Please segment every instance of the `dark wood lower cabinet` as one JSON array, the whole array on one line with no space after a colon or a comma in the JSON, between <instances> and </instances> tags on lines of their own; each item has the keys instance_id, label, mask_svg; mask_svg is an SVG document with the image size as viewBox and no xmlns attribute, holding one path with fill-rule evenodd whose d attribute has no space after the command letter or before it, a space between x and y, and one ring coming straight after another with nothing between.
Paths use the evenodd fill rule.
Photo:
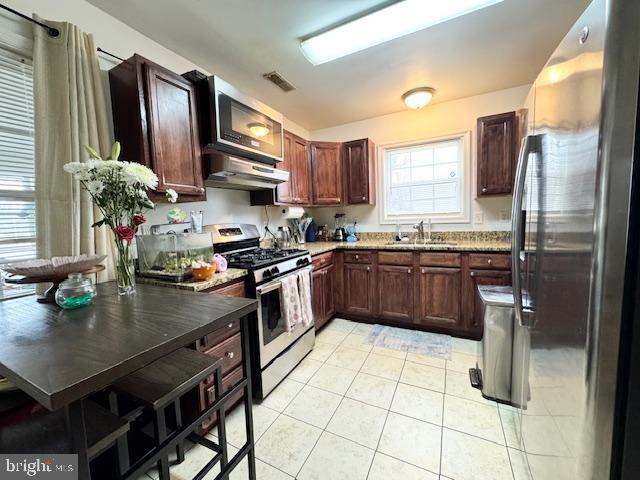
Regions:
<instances>
[{"instance_id":1,"label":"dark wood lower cabinet","mask_svg":"<svg viewBox=\"0 0 640 480\"><path fill-rule=\"evenodd\" d=\"M357 315L374 315L375 311L375 305L374 296L377 292L375 281L375 273L372 265L368 264L362 264L344 263L344 309L346 313Z\"/></svg>"},{"instance_id":2,"label":"dark wood lower cabinet","mask_svg":"<svg viewBox=\"0 0 640 480\"><path fill-rule=\"evenodd\" d=\"M476 288L480 285L510 286L512 283L512 277L510 271L476 269L469 269L465 278L464 295L465 316L467 321L465 327L472 337L477 338L481 338L483 329L482 312L482 303Z\"/></svg>"},{"instance_id":3,"label":"dark wood lower cabinet","mask_svg":"<svg viewBox=\"0 0 640 480\"><path fill-rule=\"evenodd\" d=\"M511 285L510 258L508 254L471 252L465 253L438 252L418 253L366 250L347 250L343 252L334 252L334 296L337 313L360 320L383 323L389 325L437 332L476 339L482 338L482 307L477 292L477 285ZM332 290L323 276L321 280L323 291Z\"/></svg>"},{"instance_id":4,"label":"dark wood lower cabinet","mask_svg":"<svg viewBox=\"0 0 640 480\"><path fill-rule=\"evenodd\" d=\"M324 315L327 321L334 316L336 312L335 291L336 281L335 277L336 270L334 264L324 268Z\"/></svg>"},{"instance_id":5,"label":"dark wood lower cabinet","mask_svg":"<svg viewBox=\"0 0 640 480\"><path fill-rule=\"evenodd\" d=\"M403 266L381 265L378 268L378 287L379 313L380 317L391 320L411 321L413 316L414 298L414 269L410 266Z\"/></svg>"},{"instance_id":6,"label":"dark wood lower cabinet","mask_svg":"<svg viewBox=\"0 0 640 480\"><path fill-rule=\"evenodd\" d=\"M461 305L461 296L462 276L460 268L437 267L420 267L417 284L418 300L416 307L415 323L423 326L434 327L438 329L449 329L458 330L462 328Z\"/></svg>"},{"instance_id":7,"label":"dark wood lower cabinet","mask_svg":"<svg viewBox=\"0 0 640 480\"><path fill-rule=\"evenodd\" d=\"M312 274L312 305L314 317L314 321L316 330L321 328L336 314L335 301L335 266L331 264L327 266L316 270Z\"/></svg>"}]
</instances>

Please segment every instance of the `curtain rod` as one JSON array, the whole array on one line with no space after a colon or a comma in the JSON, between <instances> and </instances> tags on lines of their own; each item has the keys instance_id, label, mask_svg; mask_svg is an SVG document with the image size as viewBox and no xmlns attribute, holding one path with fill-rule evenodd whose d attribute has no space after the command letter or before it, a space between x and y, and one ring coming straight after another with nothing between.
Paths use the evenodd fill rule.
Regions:
<instances>
[{"instance_id":1,"label":"curtain rod","mask_svg":"<svg viewBox=\"0 0 640 480\"><path fill-rule=\"evenodd\" d=\"M107 55L124 62L125 61L124 59L109 52L102 49L103 48L97 47L97 51Z\"/></svg>"},{"instance_id":2,"label":"curtain rod","mask_svg":"<svg viewBox=\"0 0 640 480\"><path fill-rule=\"evenodd\" d=\"M25 15L5 5L0 4L0 8L8 11L24 19L40 26L47 30L48 34L53 37L57 37L60 35L60 31L58 29L49 26ZM125 60L117 56L98 47L97 51L105 54L121 61Z\"/></svg>"},{"instance_id":3,"label":"curtain rod","mask_svg":"<svg viewBox=\"0 0 640 480\"><path fill-rule=\"evenodd\" d=\"M58 29L49 26L23 14L5 5L0 4L0 8L8 11L22 18L40 26L46 29L49 35L53 37L57 37L60 35L60 31Z\"/></svg>"}]
</instances>

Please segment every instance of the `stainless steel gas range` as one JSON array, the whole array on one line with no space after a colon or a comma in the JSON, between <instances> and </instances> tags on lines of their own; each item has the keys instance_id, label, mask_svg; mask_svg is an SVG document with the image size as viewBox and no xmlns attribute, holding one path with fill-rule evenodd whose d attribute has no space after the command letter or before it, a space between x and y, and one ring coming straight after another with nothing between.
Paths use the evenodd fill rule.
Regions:
<instances>
[{"instance_id":1,"label":"stainless steel gas range","mask_svg":"<svg viewBox=\"0 0 640 480\"><path fill-rule=\"evenodd\" d=\"M260 248L260 235L256 226L248 224L220 224L207 226L203 229L212 233L215 252L224 255L228 262L229 267L246 269L250 272L246 279L246 294L258 300L258 309L251 322L253 391L255 398L264 399L312 349L315 342L314 324L287 331L282 313L281 296L282 280L288 276L304 272L311 278L312 267L310 254L306 250L292 249L268 249Z\"/></svg>"}]
</instances>

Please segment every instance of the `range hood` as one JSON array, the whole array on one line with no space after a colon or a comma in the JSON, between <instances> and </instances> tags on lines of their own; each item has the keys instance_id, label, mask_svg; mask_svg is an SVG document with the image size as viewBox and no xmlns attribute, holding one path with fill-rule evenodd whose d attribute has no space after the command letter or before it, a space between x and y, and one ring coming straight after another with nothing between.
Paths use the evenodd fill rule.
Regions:
<instances>
[{"instance_id":1,"label":"range hood","mask_svg":"<svg viewBox=\"0 0 640 480\"><path fill-rule=\"evenodd\" d=\"M205 181L205 185L209 187L242 190L256 190L273 189L279 184L288 181L289 177L289 172L271 167L261 163L250 161L246 159L218 152L204 155L208 175Z\"/></svg>"}]
</instances>

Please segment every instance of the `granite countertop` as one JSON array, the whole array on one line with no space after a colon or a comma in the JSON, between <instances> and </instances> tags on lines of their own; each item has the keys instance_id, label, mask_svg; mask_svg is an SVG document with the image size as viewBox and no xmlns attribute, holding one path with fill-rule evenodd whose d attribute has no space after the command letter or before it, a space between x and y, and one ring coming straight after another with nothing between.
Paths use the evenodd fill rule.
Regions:
<instances>
[{"instance_id":1,"label":"granite countertop","mask_svg":"<svg viewBox=\"0 0 640 480\"><path fill-rule=\"evenodd\" d=\"M230 268L224 272L215 273L211 279L204 281L198 281L188 280L176 283L149 277L137 277L136 280L138 283L169 287L174 288L199 292L221 285L246 276L248 272L247 270L241 269Z\"/></svg>"},{"instance_id":2,"label":"granite countertop","mask_svg":"<svg viewBox=\"0 0 640 480\"><path fill-rule=\"evenodd\" d=\"M311 256L335 250L344 249L363 249L386 250L415 251L472 251L495 252L511 252L511 243L501 241L469 240L456 241L449 244L415 244L412 242L397 244L389 244L389 241L381 240L362 240L355 242L317 242L301 244L296 247L310 251Z\"/></svg>"}]
</instances>

